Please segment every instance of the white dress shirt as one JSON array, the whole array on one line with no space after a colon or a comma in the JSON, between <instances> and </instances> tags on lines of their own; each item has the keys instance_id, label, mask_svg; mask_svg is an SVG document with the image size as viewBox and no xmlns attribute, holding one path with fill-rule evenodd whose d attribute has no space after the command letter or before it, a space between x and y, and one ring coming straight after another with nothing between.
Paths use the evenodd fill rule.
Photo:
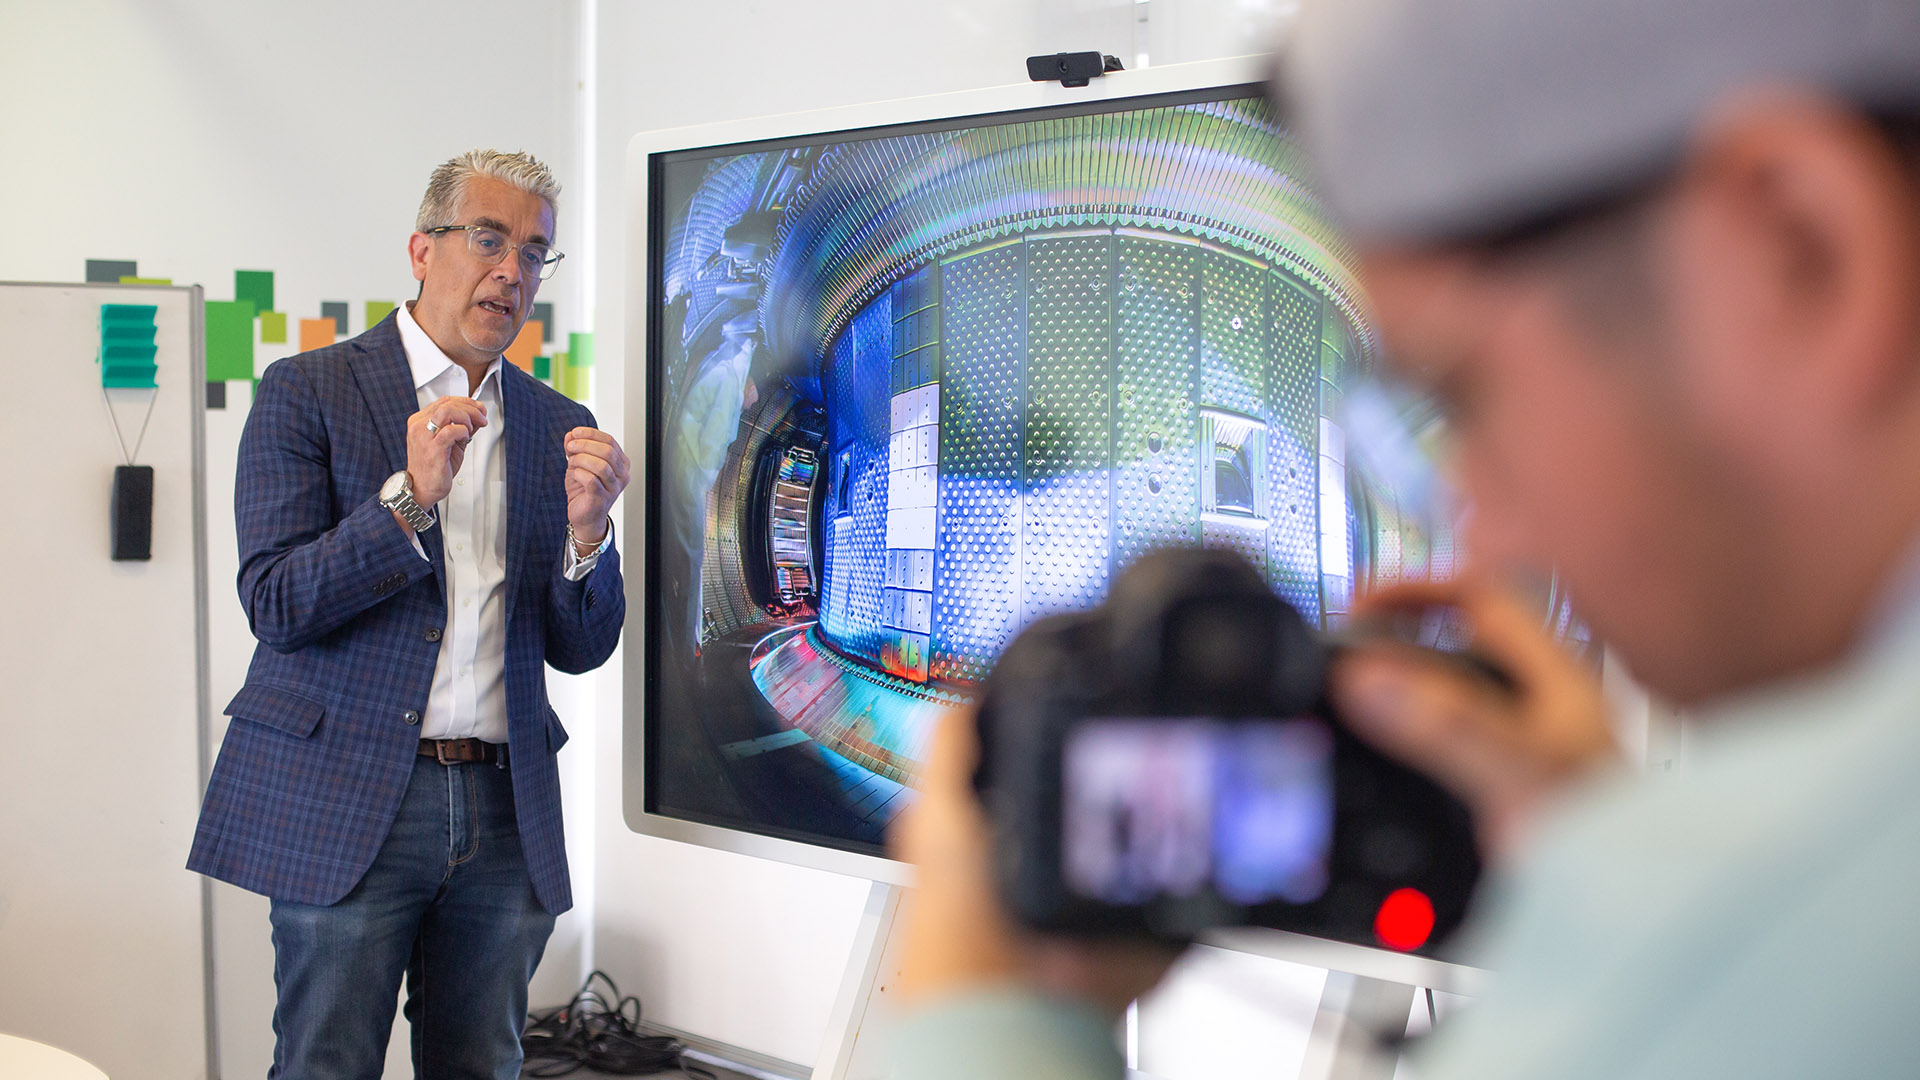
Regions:
<instances>
[{"instance_id":1,"label":"white dress shirt","mask_svg":"<svg viewBox=\"0 0 1920 1080\"><path fill-rule=\"evenodd\" d=\"M507 430L500 389L502 360L495 358L477 389L470 392L468 374L441 350L411 316L411 301L398 308L396 320L421 409L446 396L472 397L484 406L489 422L473 434L449 494L433 508L443 537L447 618L420 731L423 738L438 739L471 737L504 744L508 731L505 685L506 471L504 455L498 452ZM565 545L563 572L572 582L584 578L598 561L598 552L580 559L570 543ZM427 557L417 535L413 541L423 560Z\"/></svg>"}]
</instances>

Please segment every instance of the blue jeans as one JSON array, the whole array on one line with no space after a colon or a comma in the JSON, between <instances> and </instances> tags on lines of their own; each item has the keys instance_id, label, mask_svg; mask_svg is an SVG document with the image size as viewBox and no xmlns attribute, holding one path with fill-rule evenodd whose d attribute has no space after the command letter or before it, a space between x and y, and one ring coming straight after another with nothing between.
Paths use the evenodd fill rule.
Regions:
<instances>
[{"instance_id":1,"label":"blue jeans","mask_svg":"<svg viewBox=\"0 0 1920 1080\"><path fill-rule=\"evenodd\" d=\"M379 1080L403 973L415 1076L421 1080L517 1080L522 1060L520 1041L527 1010L527 986L555 923L535 897L519 842L509 770L496 764L439 764L434 758L418 757L397 819L367 875L338 903L326 906L273 901L271 905L277 999L273 1023L277 1040L269 1080Z\"/></svg>"}]
</instances>

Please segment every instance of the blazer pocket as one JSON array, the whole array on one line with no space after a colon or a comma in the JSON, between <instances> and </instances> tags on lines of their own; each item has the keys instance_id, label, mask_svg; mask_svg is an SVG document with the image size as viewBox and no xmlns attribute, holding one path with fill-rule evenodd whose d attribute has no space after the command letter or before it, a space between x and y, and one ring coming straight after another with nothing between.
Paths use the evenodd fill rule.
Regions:
<instances>
[{"instance_id":1,"label":"blazer pocket","mask_svg":"<svg viewBox=\"0 0 1920 1080\"><path fill-rule=\"evenodd\" d=\"M242 687L225 709L225 714L235 718L248 720L301 738L310 737L326 710L321 703L307 697L269 686L249 684Z\"/></svg>"},{"instance_id":2,"label":"blazer pocket","mask_svg":"<svg viewBox=\"0 0 1920 1080\"><path fill-rule=\"evenodd\" d=\"M557 753L570 738L554 711L550 707L547 712L547 734L550 750Z\"/></svg>"}]
</instances>

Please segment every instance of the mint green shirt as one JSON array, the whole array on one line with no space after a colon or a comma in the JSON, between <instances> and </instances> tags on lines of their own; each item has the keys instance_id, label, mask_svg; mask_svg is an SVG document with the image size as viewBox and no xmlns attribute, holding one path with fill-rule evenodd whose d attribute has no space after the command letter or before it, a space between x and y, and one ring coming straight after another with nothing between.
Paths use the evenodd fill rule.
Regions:
<instances>
[{"instance_id":1,"label":"mint green shirt","mask_svg":"<svg viewBox=\"0 0 1920 1080\"><path fill-rule=\"evenodd\" d=\"M1486 996L1445 1025L1415 1056L1424 1080L1619 1080L1623 1078L1802 1080L1813 1077L1920 1077L1920 1024L1912 996L1920 981L1920 587L1920 574L1909 574L1874 632L1850 659L1815 677L1729 700L1702 714L1681 775L1619 779L1579 796L1545 826L1529 858L1482 897L1476 963L1496 972ZM1112 1031L1091 1012L1028 993L999 991L955 997L909 1017L897 1044L895 1080L1091 1080L1122 1075Z\"/></svg>"}]
</instances>

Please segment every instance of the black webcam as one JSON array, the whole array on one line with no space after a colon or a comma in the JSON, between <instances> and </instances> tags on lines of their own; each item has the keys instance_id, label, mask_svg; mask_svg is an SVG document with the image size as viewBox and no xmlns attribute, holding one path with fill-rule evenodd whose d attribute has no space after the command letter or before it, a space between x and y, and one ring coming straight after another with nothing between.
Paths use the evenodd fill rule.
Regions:
<instances>
[{"instance_id":1,"label":"black webcam","mask_svg":"<svg viewBox=\"0 0 1920 1080\"><path fill-rule=\"evenodd\" d=\"M1109 72L1125 70L1118 57L1090 51L1027 57L1026 63L1030 81L1058 81L1065 87L1085 87L1094 78L1100 77Z\"/></svg>"}]
</instances>

